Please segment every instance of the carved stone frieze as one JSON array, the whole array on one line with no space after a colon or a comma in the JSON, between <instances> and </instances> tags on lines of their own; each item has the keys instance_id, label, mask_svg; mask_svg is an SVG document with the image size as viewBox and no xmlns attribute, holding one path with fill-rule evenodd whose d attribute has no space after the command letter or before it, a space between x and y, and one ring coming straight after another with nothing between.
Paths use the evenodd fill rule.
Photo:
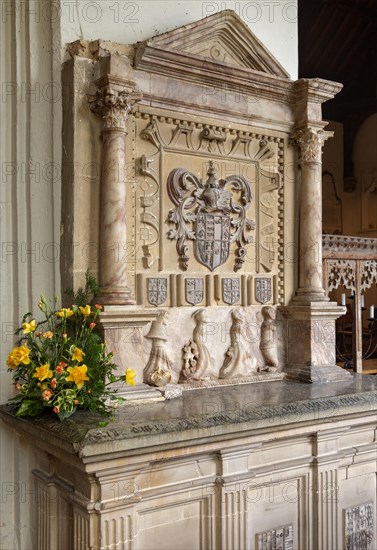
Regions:
<instances>
[{"instance_id":1,"label":"carved stone frieze","mask_svg":"<svg viewBox=\"0 0 377 550\"><path fill-rule=\"evenodd\" d=\"M212 161L210 161L207 182L203 184L193 173L180 168L174 169L169 175L167 185L168 194L175 207L169 211L169 221L176 227L168 232L168 238L177 241L176 245L181 269L187 270L189 259L188 240L195 240L195 255L197 260L212 271L225 262L229 255L231 242L236 243L234 270L238 271L243 264L247 245L251 243L253 239L250 233L255 227L255 223L246 217L246 213L251 203L251 191L249 182L245 178L235 175L219 181ZM234 196L235 191L239 192L240 197Z\"/></svg>"},{"instance_id":2,"label":"carved stone frieze","mask_svg":"<svg viewBox=\"0 0 377 550\"><path fill-rule=\"evenodd\" d=\"M334 258L357 259L375 259L377 256L377 239L358 237L354 237L338 235L323 235L322 245L323 251L323 256L325 259L334 257Z\"/></svg>"},{"instance_id":3,"label":"carved stone frieze","mask_svg":"<svg viewBox=\"0 0 377 550\"><path fill-rule=\"evenodd\" d=\"M88 96L91 111L101 116L104 122L105 129L110 129L119 128L125 130L129 113L131 112L134 104L142 99L142 94L139 90L134 82L129 82L128 84L114 85L108 83L102 88L98 82L99 88L94 95Z\"/></svg>"}]
</instances>

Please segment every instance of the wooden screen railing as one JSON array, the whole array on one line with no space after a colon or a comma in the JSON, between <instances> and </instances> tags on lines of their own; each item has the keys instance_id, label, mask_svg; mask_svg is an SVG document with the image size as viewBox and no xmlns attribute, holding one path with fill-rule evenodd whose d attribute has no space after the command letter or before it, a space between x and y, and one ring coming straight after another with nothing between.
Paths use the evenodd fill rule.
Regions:
<instances>
[{"instance_id":1,"label":"wooden screen railing","mask_svg":"<svg viewBox=\"0 0 377 550\"><path fill-rule=\"evenodd\" d=\"M361 297L365 290L377 283L377 239L334 235L323 235L322 247L323 261L324 287L328 293L342 286L354 293L353 300L352 347L352 357L353 369L360 374L363 369L363 328L361 302ZM377 316L377 310L374 315Z\"/></svg>"}]
</instances>

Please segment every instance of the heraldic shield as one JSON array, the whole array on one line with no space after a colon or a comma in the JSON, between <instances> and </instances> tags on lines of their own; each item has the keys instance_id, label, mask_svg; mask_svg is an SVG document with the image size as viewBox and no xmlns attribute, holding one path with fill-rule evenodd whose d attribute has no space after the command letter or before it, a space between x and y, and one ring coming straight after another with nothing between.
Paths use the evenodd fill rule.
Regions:
<instances>
[{"instance_id":1,"label":"heraldic shield","mask_svg":"<svg viewBox=\"0 0 377 550\"><path fill-rule=\"evenodd\" d=\"M197 215L195 237L196 235L195 248L195 254L199 262L206 266L212 271L227 261L229 255L231 234L230 233L230 217L225 215L204 213Z\"/></svg>"},{"instance_id":2,"label":"heraldic shield","mask_svg":"<svg viewBox=\"0 0 377 550\"><path fill-rule=\"evenodd\" d=\"M209 161L208 180L204 183L194 174L182 168L176 168L169 175L167 182L167 192L175 207L169 211L168 222L174 226L167 234L168 238L177 241L176 247L181 269L187 271L190 258L189 253L188 241L194 241L194 253L197 261L212 271L226 262L230 254L230 245L234 242L235 250L234 272L241 268L245 258L247 245L254 241L251 233L255 228L255 222L247 218L246 213L250 206L252 197L250 185L246 178L236 175L230 176L224 180L218 180L215 167L213 161Z\"/></svg>"}]
</instances>

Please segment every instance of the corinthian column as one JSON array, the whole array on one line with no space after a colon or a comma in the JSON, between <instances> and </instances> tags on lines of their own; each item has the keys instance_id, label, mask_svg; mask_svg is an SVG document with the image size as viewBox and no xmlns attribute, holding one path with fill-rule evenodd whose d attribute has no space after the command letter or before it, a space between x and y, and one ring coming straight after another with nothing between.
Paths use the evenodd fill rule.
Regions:
<instances>
[{"instance_id":1,"label":"corinthian column","mask_svg":"<svg viewBox=\"0 0 377 550\"><path fill-rule=\"evenodd\" d=\"M93 112L99 114L103 121L103 143L101 179L101 195L100 214L101 218L100 237L100 254L99 275L101 291L101 300L103 304L127 305L135 303L127 284L127 233L126 204L127 196L125 139L127 120L134 104L141 99L142 95L137 89L134 82L125 80L118 76L107 75L96 81L98 89L95 95L89 98L90 107Z\"/></svg>"},{"instance_id":2,"label":"corinthian column","mask_svg":"<svg viewBox=\"0 0 377 550\"><path fill-rule=\"evenodd\" d=\"M300 241L299 287L294 301L301 302L323 302L329 300L323 287L322 258L322 147L325 140L334 134L314 127L307 126L296 130L292 137L292 142L298 145L300 153L301 174L300 223Z\"/></svg>"}]
</instances>

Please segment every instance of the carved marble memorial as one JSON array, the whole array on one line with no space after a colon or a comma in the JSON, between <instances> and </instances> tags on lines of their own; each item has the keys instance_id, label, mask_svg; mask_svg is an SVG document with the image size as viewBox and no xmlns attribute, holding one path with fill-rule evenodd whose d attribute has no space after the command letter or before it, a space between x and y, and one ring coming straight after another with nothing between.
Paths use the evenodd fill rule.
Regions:
<instances>
[{"instance_id":1,"label":"carved marble memorial","mask_svg":"<svg viewBox=\"0 0 377 550\"><path fill-rule=\"evenodd\" d=\"M126 405L115 410L113 422L101 427L98 417L78 414L64 427L54 419L17 419L7 407L0 414L36 452L37 548L104 549L223 549L270 548L315 549L376 547L376 460L377 386L373 377L352 376L335 364L335 321L345 310L327 299L327 280L335 287L342 279L352 286L355 265L346 258L327 259L322 269L321 153L324 141L331 137L322 118L321 105L341 91L343 85L318 78L293 80L235 13L228 10L133 45L79 40L68 48L70 58L63 65L63 167L62 288L80 286L88 266L100 279L104 309L99 318L105 341L122 373L127 366L136 370L138 386L127 391ZM358 274L367 286L376 275L375 257Z\"/></svg>"}]
</instances>

